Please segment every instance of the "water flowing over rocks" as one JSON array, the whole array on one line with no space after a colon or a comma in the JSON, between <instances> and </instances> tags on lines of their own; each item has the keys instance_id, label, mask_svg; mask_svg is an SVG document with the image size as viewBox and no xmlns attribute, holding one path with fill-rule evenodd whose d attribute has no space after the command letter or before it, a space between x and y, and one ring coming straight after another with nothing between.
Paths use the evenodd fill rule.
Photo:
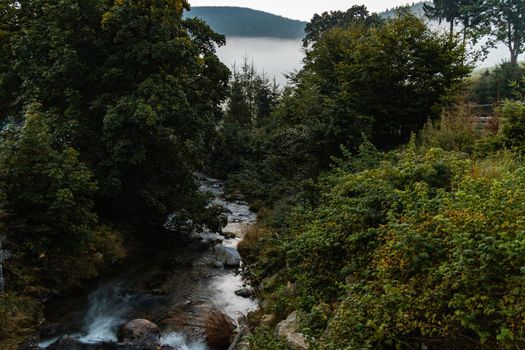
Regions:
<instances>
[{"instance_id":1,"label":"water flowing over rocks","mask_svg":"<svg viewBox=\"0 0 525 350\"><path fill-rule=\"evenodd\" d=\"M107 277L100 279L99 286L83 296L67 298L55 297L47 304L46 321L40 334L40 348L51 350L103 350L107 349L140 350L215 350L227 349L234 338L239 318L258 308L256 301L245 292L242 297L235 293L244 288L251 293L237 268L243 264L236 247L242 238L244 227L255 222L256 216L242 200L225 198L223 184L217 180L198 174L202 190L215 196L211 204L222 206L229 221L222 235L211 231L182 233L168 230L167 234L177 235L166 243L152 241L152 248L145 247L144 251Z\"/></svg>"},{"instance_id":2,"label":"water flowing over rocks","mask_svg":"<svg viewBox=\"0 0 525 350\"><path fill-rule=\"evenodd\" d=\"M120 328L117 334L118 341L124 343L137 343L150 345L154 346L160 344L160 331L159 327L155 324L147 320L143 319L137 319L127 323Z\"/></svg>"},{"instance_id":3,"label":"water flowing over rocks","mask_svg":"<svg viewBox=\"0 0 525 350\"><path fill-rule=\"evenodd\" d=\"M234 320L216 307L204 304L202 305L190 305L184 310L175 311L168 319L161 321L161 324L169 325L170 329L175 329L184 333L192 341L204 340L210 349L227 349L234 337L234 332L237 326Z\"/></svg>"},{"instance_id":4,"label":"water flowing over rocks","mask_svg":"<svg viewBox=\"0 0 525 350\"><path fill-rule=\"evenodd\" d=\"M244 298L248 298L252 296L252 294L253 294L251 290L247 288L242 288L240 289L235 291L235 293L236 295Z\"/></svg>"}]
</instances>

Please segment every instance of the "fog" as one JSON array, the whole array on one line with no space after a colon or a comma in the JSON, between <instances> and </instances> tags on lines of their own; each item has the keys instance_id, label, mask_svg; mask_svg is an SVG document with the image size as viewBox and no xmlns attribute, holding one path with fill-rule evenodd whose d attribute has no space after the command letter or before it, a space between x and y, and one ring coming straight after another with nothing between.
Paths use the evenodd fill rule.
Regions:
<instances>
[{"instance_id":1,"label":"fog","mask_svg":"<svg viewBox=\"0 0 525 350\"><path fill-rule=\"evenodd\" d=\"M265 72L270 79L275 78L280 85L284 85L286 81L284 74L299 70L302 66L303 53L301 40L297 40L266 38L247 38L229 37L227 40L227 45L218 49L218 55L222 62L231 67L235 64L238 68L243 62L245 57L252 61L260 73Z\"/></svg>"},{"instance_id":2,"label":"fog","mask_svg":"<svg viewBox=\"0 0 525 350\"><path fill-rule=\"evenodd\" d=\"M500 44L495 48L490 51L485 61L478 64L478 68L485 68L494 66L510 60L510 53L508 48L504 44ZM522 56L519 58L521 59L524 57Z\"/></svg>"},{"instance_id":3,"label":"fog","mask_svg":"<svg viewBox=\"0 0 525 350\"><path fill-rule=\"evenodd\" d=\"M239 67L243 62L245 56L253 62L259 72L265 72L272 80L274 76L281 86L286 84L286 79L284 74L299 70L302 66L303 53L301 40L291 40L268 38L247 38L229 37L227 40L227 45L218 49L218 57L230 68L235 64ZM509 54L508 50L503 44L492 50L485 61L478 63L478 68L490 67L509 59Z\"/></svg>"}]
</instances>

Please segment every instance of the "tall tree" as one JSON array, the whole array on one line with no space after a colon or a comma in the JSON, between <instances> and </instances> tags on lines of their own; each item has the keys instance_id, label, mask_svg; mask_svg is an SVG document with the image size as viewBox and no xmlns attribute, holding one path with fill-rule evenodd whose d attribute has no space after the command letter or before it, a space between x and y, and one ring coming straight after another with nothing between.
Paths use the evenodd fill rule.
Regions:
<instances>
[{"instance_id":1,"label":"tall tree","mask_svg":"<svg viewBox=\"0 0 525 350\"><path fill-rule=\"evenodd\" d=\"M353 25L359 24L363 24L368 26L381 23L382 21L380 17L375 13L371 14L364 5L355 5L346 11L335 11L325 12L320 15L319 14L315 14L311 21L307 25L305 29L305 36L303 40L303 46L307 47L316 42L321 38L324 33L333 28L347 28Z\"/></svg>"},{"instance_id":2,"label":"tall tree","mask_svg":"<svg viewBox=\"0 0 525 350\"><path fill-rule=\"evenodd\" d=\"M19 130L10 130L3 138L0 148L0 180L6 201L4 208L7 214L1 219L8 233L8 241L15 251L34 263L47 264L50 273L57 261L84 252L89 242L93 239L97 224L97 216L94 211L94 195L96 188L92 172L78 158L78 152L70 147L56 149L49 129L44 120L44 116L35 109L31 109L27 114L24 126Z\"/></svg>"},{"instance_id":3,"label":"tall tree","mask_svg":"<svg viewBox=\"0 0 525 350\"><path fill-rule=\"evenodd\" d=\"M399 12L396 18L377 28L354 27L346 30L336 29L327 32L307 56L305 69L313 73L321 93L327 96L332 117L337 121L331 126L339 128L340 138L359 134L351 120L357 116L367 116L373 119L373 139L377 145L387 148L395 146L407 141L411 133L421 128L428 119L438 115L443 96L456 87L463 77L469 74L470 69L465 63L465 49L461 42L431 31L420 18L404 10ZM336 138L339 144L348 144Z\"/></svg>"},{"instance_id":4,"label":"tall tree","mask_svg":"<svg viewBox=\"0 0 525 350\"><path fill-rule=\"evenodd\" d=\"M508 48L510 52L510 62L515 65L518 64L519 55L525 52L525 2L522 0L487 0L488 11L491 27L491 33L494 43L504 43Z\"/></svg>"},{"instance_id":5,"label":"tall tree","mask_svg":"<svg viewBox=\"0 0 525 350\"><path fill-rule=\"evenodd\" d=\"M449 34L451 38L457 33L457 25L460 25L460 30L463 34L463 40L465 44L469 39L475 44L482 37L488 33L488 29L486 25L486 7L484 1L476 0L434 0L432 4L428 3L424 4L424 11L426 16L430 19L434 19L440 22L445 21L449 23Z\"/></svg>"},{"instance_id":6,"label":"tall tree","mask_svg":"<svg viewBox=\"0 0 525 350\"><path fill-rule=\"evenodd\" d=\"M104 35L109 36L112 49L102 69L112 75L102 77L102 82L106 87L106 94L100 96L96 105L103 117L102 126L103 143L107 153L95 169L101 177L100 183L105 213L111 213L118 218L130 215L151 223L160 224L170 212L188 213L197 188L192 173L199 168L221 117L220 103L225 97L229 74L229 70L220 62L215 54L215 46L224 44L224 37L215 33L199 19L183 19L182 15L189 7L186 1L176 0L146 1L130 0L116 3L103 15Z\"/></svg>"},{"instance_id":7,"label":"tall tree","mask_svg":"<svg viewBox=\"0 0 525 350\"><path fill-rule=\"evenodd\" d=\"M25 0L18 2L16 17L23 30L13 45L14 55L10 62L21 81L21 87L17 92L17 110L20 115L25 104L36 100L40 102L55 143L64 146L74 146L80 153L80 157L95 174L99 187L96 201L99 214L106 219L122 223L129 220L142 224L162 224L170 212L177 211L188 212L196 202L202 203L191 172L198 168L211 143L222 115L220 106L226 94L229 71L215 55L216 46L224 44L224 37L215 33L199 19L183 19L182 13L190 7L185 0L136 1L84 0Z\"/></svg>"},{"instance_id":8,"label":"tall tree","mask_svg":"<svg viewBox=\"0 0 525 350\"><path fill-rule=\"evenodd\" d=\"M449 33L451 37L455 34L455 25L459 18L461 14L460 9L461 5L461 1L455 0L433 0L433 5L425 4L424 7L425 14L428 18L432 19L436 19L440 21L440 22L444 20L449 23L450 26Z\"/></svg>"}]
</instances>

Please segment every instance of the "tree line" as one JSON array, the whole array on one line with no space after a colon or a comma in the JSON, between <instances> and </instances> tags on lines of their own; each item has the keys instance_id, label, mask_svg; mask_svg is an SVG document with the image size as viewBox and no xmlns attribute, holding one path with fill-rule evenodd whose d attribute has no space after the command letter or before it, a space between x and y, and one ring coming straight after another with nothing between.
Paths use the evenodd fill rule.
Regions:
<instances>
[{"instance_id":1,"label":"tree line","mask_svg":"<svg viewBox=\"0 0 525 350\"><path fill-rule=\"evenodd\" d=\"M510 62L515 65L518 63L519 55L525 52L525 3L520 0L433 0L432 4L426 4L424 9L426 14L429 18L447 22L450 27L450 36L455 35L457 25L462 33L465 40L472 40L476 42L483 37L488 36L489 39L485 46L490 47L502 43L509 49L510 55Z\"/></svg>"}]
</instances>

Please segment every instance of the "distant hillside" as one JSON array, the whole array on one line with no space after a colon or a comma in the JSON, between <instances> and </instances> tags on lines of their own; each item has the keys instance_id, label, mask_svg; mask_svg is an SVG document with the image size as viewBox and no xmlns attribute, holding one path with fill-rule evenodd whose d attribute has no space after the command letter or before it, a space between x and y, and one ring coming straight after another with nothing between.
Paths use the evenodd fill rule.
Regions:
<instances>
[{"instance_id":1,"label":"distant hillside","mask_svg":"<svg viewBox=\"0 0 525 350\"><path fill-rule=\"evenodd\" d=\"M228 37L267 37L282 38L299 39L304 36L305 22L294 20L264 12L246 8L232 7L193 7L190 12L185 14L186 17L197 17L202 19L206 22L217 32L225 35Z\"/></svg>"},{"instance_id":2,"label":"distant hillside","mask_svg":"<svg viewBox=\"0 0 525 350\"><path fill-rule=\"evenodd\" d=\"M411 12L421 17L425 16L424 9L424 4L429 2L422 1L422 2L413 3L410 7ZM394 16L397 8L394 8L378 14L382 17L385 18L390 18Z\"/></svg>"}]
</instances>

